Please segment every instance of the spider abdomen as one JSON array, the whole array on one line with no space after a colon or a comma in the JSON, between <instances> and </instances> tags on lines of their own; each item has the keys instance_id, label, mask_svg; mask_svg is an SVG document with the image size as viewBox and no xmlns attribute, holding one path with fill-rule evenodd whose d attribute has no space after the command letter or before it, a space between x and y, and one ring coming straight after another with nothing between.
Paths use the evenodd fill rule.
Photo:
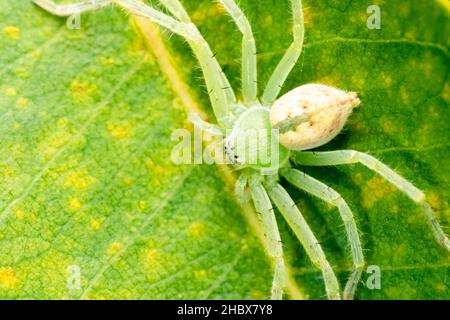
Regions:
<instances>
[{"instance_id":1,"label":"spider abdomen","mask_svg":"<svg viewBox=\"0 0 450 320\"><path fill-rule=\"evenodd\" d=\"M279 142L290 150L305 150L314 148L322 145L333 139L342 129L352 111L360 102L356 94L352 92L348 93L344 91L320 84L307 84L296 88L287 93L276 101L271 110L270 117L271 125L276 126L284 122L295 121L295 119L300 119L299 123L288 130L280 132Z\"/></svg>"}]
</instances>

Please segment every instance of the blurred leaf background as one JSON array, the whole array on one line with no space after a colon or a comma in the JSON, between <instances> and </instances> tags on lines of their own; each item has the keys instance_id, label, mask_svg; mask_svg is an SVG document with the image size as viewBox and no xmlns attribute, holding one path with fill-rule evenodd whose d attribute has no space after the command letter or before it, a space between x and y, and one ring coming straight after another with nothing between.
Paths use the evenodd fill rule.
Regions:
<instances>
[{"instance_id":1,"label":"blurred leaf background","mask_svg":"<svg viewBox=\"0 0 450 320\"><path fill-rule=\"evenodd\" d=\"M264 299L269 297L272 274L255 213L237 205L233 193L233 174L225 168L205 165L177 166L170 162L171 134L176 128L191 128L185 116L196 107L212 116L200 69L185 41L164 31L161 38L150 25L113 7L82 15L80 30L69 30L64 19L51 16L28 1L0 0L0 298L7 299L156 299ZM352 148L374 154L425 191L443 226L450 226L449 195L450 175L448 170L450 121L448 106L450 95L448 79L450 34L449 5L444 1L304 0L307 34L304 52L282 92L305 83L321 83L360 93L362 102L339 137L321 149ZM449 254L435 243L420 209L378 176L359 166L304 169L342 193L356 214L368 264L381 266L382 289L370 290L364 285L369 275L364 273L357 299L449 299ZM267 82L271 72L291 40L291 16L289 0L240 0L240 4L249 17L257 38L260 88ZM235 89L240 87L240 33L214 0L186 0L182 1L212 47ZM345 235L337 210L285 184L320 240L343 285L352 266ZM287 298L326 298L320 272L313 267L285 222L278 216L290 274ZM368 5L380 5L382 16L382 29L370 31L366 26ZM73 266L80 269L80 288L70 286Z\"/></svg>"}]
</instances>

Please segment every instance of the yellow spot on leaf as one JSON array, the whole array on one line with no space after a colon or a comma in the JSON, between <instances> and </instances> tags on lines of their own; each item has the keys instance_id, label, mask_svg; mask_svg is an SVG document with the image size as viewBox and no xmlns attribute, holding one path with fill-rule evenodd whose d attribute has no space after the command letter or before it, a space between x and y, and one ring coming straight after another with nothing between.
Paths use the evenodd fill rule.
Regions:
<instances>
[{"instance_id":1,"label":"yellow spot on leaf","mask_svg":"<svg viewBox=\"0 0 450 320\"><path fill-rule=\"evenodd\" d=\"M26 79L30 77L29 70L25 68L23 68L19 67L15 69L15 73L19 78Z\"/></svg>"},{"instance_id":2,"label":"yellow spot on leaf","mask_svg":"<svg viewBox=\"0 0 450 320\"><path fill-rule=\"evenodd\" d=\"M174 169L173 171L171 167L164 167L158 164L156 164L150 159L148 159L144 161L149 172L151 172L152 176L159 177L157 178L163 179L161 178L172 176L174 173Z\"/></svg>"},{"instance_id":3,"label":"yellow spot on leaf","mask_svg":"<svg viewBox=\"0 0 450 320\"><path fill-rule=\"evenodd\" d=\"M447 286L446 285L441 283L442 284L437 284L435 287L437 291L445 292L447 290Z\"/></svg>"},{"instance_id":4,"label":"yellow spot on leaf","mask_svg":"<svg viewBox=\"0 0 450 320\"><path fill-rule=\"evenodd\" d=\"M114 58L110 57L104 57L100 59L100 64L105 65L115 65L117 62Z\"/></svg>"},{"instance_id":5,"label":"yellow spot on leaf","mask_svg":"<svg viewBox=\"0 0 450 320\"><path fill-rule=\"evenodd\" d=\"M146 253L145 257L145 261L148 267L153 268L157 266L158 264L158 259L160 254L158 250L154 248L150 248Z\"/></svg>"},{"instance_id":6,"label":"yellow spot on leaf","mask_svg":"<svg viewBox=\"0 0 450 320\"><path fill-rule=\"evenodd\" d=\"M188 229L188 234L193 237L199 237L203 235L204 233L204 224L200 222L196 222L196 223L191 224Z\"/></svg>"},{"instance_id":7,"label":"yellow spot on leaf","mask_svg":"<svg viewBox=\"0 0 450 320\"><path fill-rule=\"evenodd\" d=\"M262 26L265 27L269 27L273 25L273 19L272 15L267 15L262 21Z\"/></svg>"},{"instance_id":8,"label":"yellow spot on leaf","mask_svg":"<svg viewBox=\"0 0 450 320\"><path fill-rule=\"evenodd\" d=\"M385 291L388 297L388 298L395 299L413 299L417 297L417 290L408 286L402 288L398 287L394 287L386 288Z\"/></svg>"},{"instance_id":9,"label":"yellow spot on leaf","mask_svg":"<svg viewBox=\"0 0 450 320\"><path fill-rule=\"evenodd\" d=\"M360 14L356 15L352 15L350 19L351 19L352 23L357 23L361 22L365 23L367 20L367 14L364 12L360 12Z\"/></svg>"},{"instance_id":10,"label":"yellow spot on leaf","mask_svg":"<svg viewBox=\"0 0 450 320\"><path fill-rule=\"evenodd\" d=\"M141 54L146 51L145 43L139 38L135 38L130 48L131 53L129 54L134 55L137 53ZM148 59L148 57L144 58L147 59Z\"/></svg>"},{"instance_id":11,"label":"yellow spot on leaf","mask_svg":"<svg viewBox=\"0 0 450 320\"><path fill-rule=\"evenodd\" d=\"M17 94L17 93L16 89L11 87L8 87L3 90L5 95L8 96L13 97L11 96L16 96Z\"/></svg>"},{"instance_id":12,"label":"yellow spot on leaf","mask_svg":"<svg viewBox=\"0 0 450 320\"><path fill-rule=\"evenodd\" d=\"M18 40L20 37L20 29L16 27L12 26L5 26L4 29L5 34L11 39L14 40Z\"/></svg>"},{"instance_id":13,"label":"yellow spot on leaf","mask_svg":"<svg viewBox=\"0 0 450 320\"><path fill-rule=\"evenodd\" d=\"M354 86L358 88L363 88L365 83L365 81L363 77L360 74L356 73L351 77L351 81Z\"/></svg>"},{"instance_id":14,"label":"yellow spot on leaf","mask_svg":"<svg viewBox=\"0 0 450 320\"><path fill-rule=\"evenodd\" d=\"M250 293L251 299L256 300L262 300L267 299L267 296L262 292L260 290L252 289Z\"/></svg>"},{"instance_id":15,"label":"yellow spot on leaf","mask_svg":"<svg viewBox=\"0 0 450 320\"><path fill-rule=\"evenodd\" d=\"M450 83L447 83L444 88L442 94L442 98L446 100L444 101L450 101Z\"/></svg>"},{"instance_id":16,"label":"yellow spot on leaf","mask_svg":"<svg viewBox=\"0 0 450 320\"><path fill-rule=\"evenodd\" d=\"M400 89L400 93L402 100L405 103L403 104L408 104L410 103L410 99L408 91L408 89L404 86L403 85Z\"/></svg>"},{"instance_id":17,"label":"yellow spot on leaf","mask_svg":"<svg viewBox=\"0 0 450 320\"><path fill-rule=\"evenodd\" d=\"M122 248L122 244L118 242L112 242L109 246L107 252L107 253L109 256L113 256L117 254Z\"/></svg>"},{"instance_id":18,"label":"yellow spot on leaf","mask_svg":"<svg viewBox=\"0 0 450 320\"><path fill-rule=\"evenodd\" d=\"M396 204L392 206L390 210L392 214L393 213L398 213L399 211L399 206Z\"/></svg>"},{"instance_id":19,"label":"yellow spot on leaf","mask_svg":"<svg viewBox=\"0 0 450 320\"><path fill-rule=\"evenodd\" d=\"M405 33L404 37L407 39L416 40L418 36L418 32L416 28L413 27L411 28L407 31Z\"/></svg>"},{"instance_id":20,"label":"yellow spot on leaf","mask_svg":"<svg viewBox=\"0 0 450 320\"><path fill-rule=\"evenodd\" d=\"M148 202L143 200L141 202L140 200L138 205L141 210L143 210L147 208L148 206Z\"/></svg>"},{"instance_id":21,"label":"yellow spot on leaf","mask_svg":"<svg viewBox=\"0 0 450 320\"><path fill-rule=\"evenodd\" d=\"M393 255L396 257L401 257L406 255L407 253L407 246L404 244L400 244L398 245L394 245L391 247Z\"/></svg>"},{"instance_id":22,"label":"yellow spot on leaf","mask_svg":"<svg viewBox=\"0 0 450 320\"><path fill-rule=\"evenodd\" d=\"M123 182L125 186L130 186L134 184L135 180L133 177L127 177L123 179Z\"/></svg>"},{"instance_id":23,"label":"yellow spot on leaf","mask_svg":"<svg viewBox=\"0 0 450 320\"><path fill-rule=\"evenodd\" d=\"M427 193L427 201L430 205L435 211L440 211L444 209L445 209L444 201L443 200L435 191Z\"/></svg>"},{"instance_id":24,"label":"yellow spot on leaf","mask_svg":"<svg viewBox=\"0 0 450 320\"><path fill-rule=\"evenodd\" d=\"M203 280L207 278L207 271L203 269L201 270L195 270L194 273L195 278L197 278L199 280Z\"/></svg>"},{"instance_id":25,"label":"yellow spot on leaf","mask_svg":"<svg viewBox=\"0 0 450 320\"><path fill-rule=\"evenodd\" d=\"M75 171L71 171L67 176L65 180L65 186L77 189L84 189L90 186L95 180L93 177L89 176L85 170L79 170Z\"/></svg>"},{"instance_id":26,"label":"yellow spot on leaf","mask_svg":"<svg viewBox=\"0 0 450 320\"><path fill-rule=\"evenodd\" d=\"M77 101L84 101L90 97L97 90L97 86L94 84L87 82L81 82L77 80L74 80L70 85L70 89L72 93L72 97Z\"/></svg>"},{"instance_id":27,"label":"yellow spot on leaf","mask_svg":"<svg viewBox=\"0 0 450 320\"><path fill-rule=\"evenodd\" d=\"M408 17L410 15L411 9L410 5L408 3L404 2L400 7L400 12L404 17Z\"/></svg>"},{"instance_id":28,"label":"yellow spot on leaf","mask_svg":"<svg viewBox=\"0 0 450 320\"><path fill-rule=\"evenodd\" d=\"M232 240L234 240L239 236L233 231L229 231L228 233L228 237Z\"/></svg>"},{"instance_id":29,"label":"yellow spot on leaf","mask_svg":"<svg viewBox=\"0 0 450 320\"><path fill-rule=\"evenodd\" d=\"M315 83L319 83L333 87L338 87L338 79L337 79L333 77L328 75L328 76L323 77L319 79L317 79Z\"/></svg>"},{"instance_id":30,"label":"yellow spot on leaf","mask_svg":"<svg viewBox=\"0 0 450 320\"><path fill-rule=\"evenodd\" d=\"M15 215L18 220L23 220L25 216L25 212L21 209L16 209L15 211Z\"/></svg>"},{"instance_id":31,"label":"yellow spot on leaf","mask_svg":"<svg viewBox=\"0 0 450 320\"><path fill-rule=\"evenodd\" d=\"M91 228L96 231L98 231L101 227L102 223L101 221L96 219L92 219L90 222Z\"/></svg>"},{"instance_id":32,"label":"yellow spot on leaf","mask_svg":"<svg viewBox=\"0 0 450 320\"><path fill-rule=\"evenodd\" d=\"M16 102L17 106L21 107L23 108L28 106L29 104L29 100L27 98L23 97L19 97Z\"/></svg>"},{"instance_id":33,"label":"yellow spot on leaf","mask_svg":"<svg viewBox=\"0 0 450 320\"><path fill-rule=\"evenodd\" d=\"M69 122L69 119L64 117L64 118L59 119L57 122L57 126L59 129L63 129L66 128Z\"/></svg>"},{"instance_id":34,"label":"yellow spot on leaf","mask_svg":"<svg viewBox=\"0 0 450 320\"><path fill-rule=\"evenodd\" d=\"M385 84L387 88L389 88L393 85L392 84L393 81L391 76L386 74L383 74L383 79Z\"/></svg>"},{"instance_id":35,"label":"yellow spot on leaf","mask_svg":"<svg viewBox=\"0 0 450 320\"><path fill-rule=\"evenodd\" d=\"M130 126L127 122L126 124L118 126L117 125L109 124L108 123L107 128L113 138L118 138L116 139L125 138L131 136L131 131Z\"/></svg>"},{"instance_id":36,"label":"yellow spot on leaf","mask_svg":"<svg viewBox=\"0 0 450 320\"><path fill-rule=\"evenodd\" d=\"M210 5L206 6L205 5L201 6L194 12L191 15L192 20L197 21L202 21L208 19L206 18L217 16L222 14L225 12L225 8L219 3L215 3L211 3Z\"/></svg>"},{"instance_id":37,"label":"yellow spot on leaf","mask_svg":"<svg viewBox=\"0 0 450 320\"><path fill-rule=\"evenodd\" d=\"M381 200L390 194L395 191L395 188L383 178L376 176L368 181L363 187L362 198L362 203L365 208L370 208L379 200Z\"/></svg>"},{"instance_id":38,"label":"yellow spot on leaf","mask_svg":"<svg viewBox=\"0 0 450 320\"><path fill-rule=\"evenodd\" d=\"M305 6L303 9L304 20L305 24L306 25L310 28L312 28L315 19L318 15L317 11L314 11L312 7L310 6Z\"/></svg>"},{"instance_id":39,"label":"yellow spot on leaf","mask_svg":"<svg viewBox=\"0 0 450 320\"><path fill-rule=\"evenodd\" d=\"M391 134L395 131L396 128L392 120L388 119L384 117L384 118L381 119L383 131L386 133Z\"/></svg>"},{"instance_id":40,"label":"yellow spot on leaf","mask_svg":"<svg viewBox=\"0 0 450 320\"><path fill-rule=\"evenodd\" d=\"M423 213L417 210L413 212L407 218L407 223L411 225L416 225L421 226L425 223Z\"/></svg>"},{"instance_id":41,"label":"yellow spot on leaf","mask_svg":"<svg viewBox=\"0 0 450 320\"><path fill-rule=\"evenodd\" d=\"M75 198L71 198L69 201L70 210L71 209L75 211L78 211L82 206L82 205L79 199Z\"/></svg>"},{"instance_id":42,"label":"yellow spot on leaf","mask_svg":"<svg viewBox=\"0 0 450 320\"><path fill-rule=\"evenodd\" d=\"M0 287L7 288L5 289L10 289L14 288L17 282L17 279L15 275L14 270L10 267L2 267L4 268L0 268Z\"/></svg>"}]
</instances>

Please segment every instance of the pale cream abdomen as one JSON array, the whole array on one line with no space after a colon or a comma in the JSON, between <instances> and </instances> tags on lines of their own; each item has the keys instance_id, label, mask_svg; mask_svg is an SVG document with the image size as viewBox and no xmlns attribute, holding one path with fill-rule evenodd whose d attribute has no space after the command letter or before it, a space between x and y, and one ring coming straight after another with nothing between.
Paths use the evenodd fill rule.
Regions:
<instances>
[{"instance_id":1,"label":"pale cream abdomen","mask_svg":"<svg viewBox=\"0 0 450 320\"><path fill-rule=\"evenodd\" d=\"M353 108L358 105L360 101L355 93L350 93L327 86L319 84L308 84L296 88L287 93L276 101L271 110L270 117L271 125L275 126L281 122L301 116L305 118L304 122L298 125L290 131L284 133L280 133L280 143L290 150L305 150L315 148L328 142L334 138L342 129Z\"/></svg>"}]
</instances>

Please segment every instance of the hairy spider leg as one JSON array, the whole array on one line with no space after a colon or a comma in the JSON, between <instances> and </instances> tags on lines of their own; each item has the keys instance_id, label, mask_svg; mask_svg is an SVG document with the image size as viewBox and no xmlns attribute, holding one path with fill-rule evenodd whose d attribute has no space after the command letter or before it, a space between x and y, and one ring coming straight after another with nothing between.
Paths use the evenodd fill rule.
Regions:
<instances>
[{"instance_id":1,"label":"hairy spider leg","mask_svg":"<svg viewBox=\"0 0 450 320\"><path fill-rule=\"evenodd\" d=\"M198 48L198 45L188 39L187 40L197 57L202 68L211 102L223 99L223 91L225 95L226 103L225 112L221 111L221 114L215 113L217 120L222 126L231 127L235 120L233 106L237 105L237 102L235 94L226 76L205 39L201 35L199 31L197 31L202 40L202 46L206 52L206 60L205 57L205 52ZM176 18L185 23L189 23L195 26L192 22L187 12L179 0L160 0L160 3L164 5Z\"/></svg>"},{"instance_id":2,"label":"hairy spider leg","mask_svg":"<svg viewBox=\"0 0 450 320\"><path fill-rule=\"evenodd\" d=\"M159 0L171 13L181 21L189 23L191 20L188 14L182 5L179 0ZM219 69L223 83L225 89L224 89L230 103L235 104L236 102L236 98L233 90L223 70L217 62L216 64Z\"/></svg>"},{"instance_id":3,"label":"hairy spider leg","mask_svg":"<svg viewBox=\"0 0 450 320\"><path fill-rule=\"evenodd\" d=\"M282 87L285 81L297 62L302 52L303 48L305 28L304 27L304 18L302 4L302 0L291 0L292 4L293 18L293 42L284 55L271 76L262 96L262 103L266 105L271 106L277 98Z\"/></svg>"},{"instance_id":4,"label":"hairy spider leg","mask_svg":"<svg viewBox=\"0 0 450 320\"><path fill-rule=\"evenodd\" d=\"M257 66L256 45L251 26L247 18L237 4L232 0L219 0L235 22L239 30L243 34L242 45L242 67L241 71L242 75L242 92L245 105L250 106L257 103Z\"/></svg>"},{"instance_id":5,"label":"hairy spider leg","mask_svg":"<svg viewBox=\"0 0 450 320\"><path fill-rule=\"evenodd\" d=\"M69 16L77 13L97 10L112 4L117 4L133 13L147 17L152 21L184 37L192 40L197 39L198 35L190 24L182 23L167 15L135 0L88 0L73 4L57 4L52 0L31 0L37 5L49 12L55 15L62 16Z\"/></svg>"},{"instance_id":6,"label":"hairy spider leg","mask_svg":"<svg viewBox=\"0 0 450 320\"><path fill-rule=\"evenodd\" d=\"M272 300L281 300L286 283L286 268L283 256L282 244L277 224L271 202L267 193L261 182L261 177L253 174L249 182L250 191L254 204L256 210L260 215L263 227L264 227L266 237L268 245L268 253L274 262L274 275L272 284L271 297Z\"/></svg>"},{"instance_id":7,"label":"hairy spider leg","mask_svg":"<svg viewBox=\"0 0 450 320\"><path fill-rule=\"evenodd\" d=\"M313 264L321 270L328 298L331 300L338 300L341 298L338 280L319 243L296 205L285 189L279 183L274 183L267 186L269 195L273 202L278 208L291 228L294 232L301 243Z\"/></svg>"},{"instance_id":8,"label":"hairy spider leg","mask_svg":"<svg viewBox=\"0 0 450 320\"><path fill-rule=\"evenodd\" d=\"M199 128L203 131L208 133L213 136L220 136L224 137L226 133L225 129L219 126L215 125L203 120L197 113L193 113L189 114L188 119L194 126Z\"/></svg>"},{"instance_id":9,"label":"hairy spider leg","mask_svg":"<svg viewBox=\"0 0 450 320\"><path fill-rule=\"evenodd\" d=\"M74 4L57 5L53 0L33 0L35 4L41 7L50 13L61 16L68 16L77 13L95 10L99 9L114 3L120 6L130 12L147 18L151 21L158 24L179 35L186 39L190 44L200 63L204 74L210 97L212 106L218 122L224 126L230 126L232 122L231 115L231 105L236 104L234 93L228 81L222 71L209 46L193 23L180 21L136 0L131 0L85 1ZM173 2L178 0L166 0L166 2Z\"/></svg>"},{"instance_id":10,"label":"hairy spider leg","mask_svg":"<svg viewBox=\"0 0 450 320\"><path fill-rule=\"evenodd\" d=\"M295 155L295 162L302 165L313 166L333 166L337 165L359 163L379 174L395 186L417 204L422 207L424 213L432 229L436 241L450 252L450 241L438 221L430 205L427 203L425 194L404 178L402 177L386 165L374 157L364 153L352 150L341 150L343 151L319 152L302 152Z\"/></svg>"},{"instance_id":11,"label":"hairy spider leg","mask_svg":"<svg viewBox=\"0 0 450 320\"><path fill-rule=\"evenodd\" d=\"M295 186L337 207L344 223L348 239L350 246L353 264L353 268L344 290L344 299L353 299L355 293L362 274L365 263L361 244L356 223L352 212L348 205L341 195L334 190L323 183L304 173L295 169L282 170L281 174L286 180Z\"/></svg>"},{"instance_id":12,"label":"hairy spider leg","mask_svg":"<svg viewBox=\"0 0 450 320\"><path fill-rule=\"evenodd\" d=\"M64 17L70 16L74 14L97 10L103 8L112 4L116 0L87 0L80 2L72 4L57 4L51 0L32 0L35 4L39 6L45 10L57 16Z\"/></svg>"}]
</instances>

